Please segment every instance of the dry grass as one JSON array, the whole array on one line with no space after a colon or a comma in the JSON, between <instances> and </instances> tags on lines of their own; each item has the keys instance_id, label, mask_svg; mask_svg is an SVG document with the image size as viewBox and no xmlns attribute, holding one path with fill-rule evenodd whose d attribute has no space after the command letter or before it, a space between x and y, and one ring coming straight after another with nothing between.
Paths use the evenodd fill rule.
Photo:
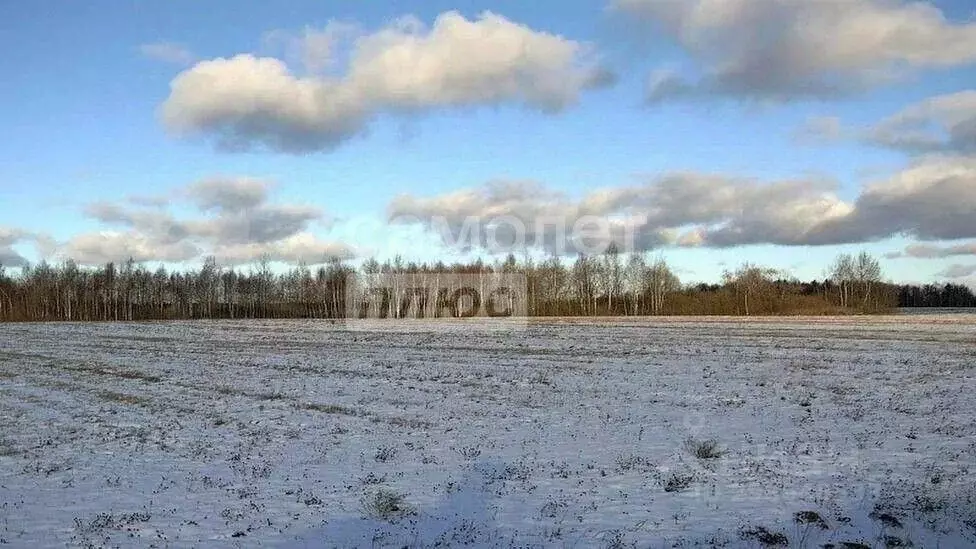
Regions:
<instances>
[{"instance_id":1,"label":"dry grass","mask_svg":"<svg viewBox=\"0 0 976 549\"><path fill-rule=\"evenodd\" d=\"M140 405L147 404L150 400L143 397L129 394L112 391L101 391L96 394L101 399L109 401L117 402L129 405Z\"/></svg>"},{"instance_id":2,"label":"dry grass","mask_svg":"<svg viewBox=\"0 0 976 549\"><path fill-rule=\"evenodd\" d=\"M307 403L302 405L304 409L328 414L343 415L356 417L360 417L365 414L360 410L340 405L333 404L313 403Z\"/></svg>"}]
</instances>

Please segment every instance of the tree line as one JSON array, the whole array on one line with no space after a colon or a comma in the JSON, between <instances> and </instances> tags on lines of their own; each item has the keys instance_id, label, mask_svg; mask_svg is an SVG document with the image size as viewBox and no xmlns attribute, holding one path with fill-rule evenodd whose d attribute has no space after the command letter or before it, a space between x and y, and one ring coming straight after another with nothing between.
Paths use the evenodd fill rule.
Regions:
<instances>
[{"instance_id":1,"label":"tree line","mask_svg":"<svg viewBox=\"0 0 976 549\"><path fill-rule=\"evenodd\" d=\"M554 256L541 261L509 255L505 260L488 263L482 260L454 264L408 262L399 257L381 263L369 258L356 267L336 258L314 269L303 264L277 273L266 259L247 269L225 268L209 257L198 270L170 271L161 266L154 270L130 260L121 264L109 263L99 268L83 268L70 260L57 265L42 262L10 274L0 265L0 321L130 321L135 320L249 318L343 318L349 294L356 300L377 276L392 275L426 281L442 275L462 275L485 278L507 274L521 275L525 286L512 299L519 301L528 316L678 315L764 315L882 313L900 306L975 306L972 291L963 286L899 286L884 282L878 261L867 253L839 256L824 280L803 282L766 267L746 263L725 273L719 284L684 284L664 259L640 254L622 254L612 247L599 255L579 255L570 263Z\"/></svg>"},{"instance_id":2,"label":"tree line","mask_svg":"<svg viewBox=\"0 0 976 549\"><path fill-rule=\"evenodd\" d=\"M898 306L906 308L920 307L947 308L976 307L976 295L970 287L960 284L947 283L943 285L930 284L920 285L900 285L898 295Z\"/></svg>"}]
</instances>

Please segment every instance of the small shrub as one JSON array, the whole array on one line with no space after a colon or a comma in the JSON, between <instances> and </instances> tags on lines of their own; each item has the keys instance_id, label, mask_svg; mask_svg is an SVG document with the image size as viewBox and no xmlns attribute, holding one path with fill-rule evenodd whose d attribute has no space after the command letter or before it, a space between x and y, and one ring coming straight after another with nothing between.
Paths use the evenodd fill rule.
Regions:
<instances>
[{"instance_id":1,"label":"small shrub","mask_svg":"<svg viewBox=\"0 0 976 549\"><path fill-rule=\"evenodd\" d=\"M605 547L608 549L624 549L626 546L623 532L620 530L613 530L606 533L605 540Z\"/></svg>"},{"instance_id":2,"label":"small shrub","mask_svg":"<svg viewBox=\"0 0 976 549\"><path fill-rule=\"evenodd\" d=\"M395 458L398 452L396 448L391 446L385 446L379 448L374 456L375 461L383 463L387 462Z\"/></svg>"},{"instance_id":3,"label":"small shrub","mask_svg":"<svg viewBox=\"0 0 976 549\"><path fill-rule=\"evenodd\" d=\"M700 440L689 438L685 443L686 450L698 459L716 459L720 458L725 454L724 450L720 448L718 441L714 439Z\"/></svg>"},{"instance_id":4,"label":"small shrub","mask_svg":"<svg viewBox=\"0 0 976 549\"><path fill-rule=\"evenodd\" d=\"M110 529L119 530L137 523L144 523L149 521L151 517L148 512L137 512L133 513L125 513L117 515L106 513L97 514L94 518L87 522L79 518L74 518L75 529L83 533L96 533L103 530Z\"/></svg>"},{"instance_id":5,"label":"small shrub","mask_svg":"<svg viewBox=\"0 0 976 549\"><path fill-rule=\"evenodd\" d=\"M655 464L645 457L637 455L619 455L615 461L615 467L617 472L624 472L633 470L637 470L646 472L655 467Z\"/></svg>"},{"instance_id":6,"label":"small shrub","mask_svg":"<svg viewBox=\"0 0 976 549\"><path fill-rule=\"evenodd\" d=\"M789 540L785 534L771 531L761 526L748 529L744 529L740 532L740 536L744 539L749 539L754 540L764 546L771 547L789 546Z\"/></svg>"},{"instance_id":7,"label":"small shrub","mask_svg":"<svg viewBox=\"0 0 976 549\"><path fill-rule=\"evenodd\" d=\"M361 479L362 484L367 485L377 485L385 483L387 480L387 475L379 476L371 472Z\"/></svg>"},{"instance_id":8,"label":"small shrub","mask_svg":"<svg viewBox=\"0 0 976 549\"><path fill-rule=\"evenodd\" d=\"M801 511L794 514L794 520L797 524L806 525L811 525L816 526L822 529L827 529L828 527L826 520L818 513L814 511Z\"/></svg>"},{"instance_id":9,"label":"small shrub","mask_svg":"<svg viewBox=\"0 0 976 549\"><path fill-rule=\"evenodd\" d=\"M890 514L877 509L868 516L872 519L882 523L887 527L894 528L902 528L903 526L900 520L896 517Z\"/></svg>"},{"instance_id":10,"label":"small shrub","mask_svg":"<svg viewBox=\"0 0 976 549\"><path fill-rule=\"evenodd\" d=\"M664 488L665 492L680 492L685 490L690 487L694 480L694 476L676 473L672 473L664 482Z\"/></svg>"},{"instance_id":11,"label":"small shrub","mask_svg":"<svg viewBox=\"0 0 976 549\"><path fill-rule=\"evenodd\" d=\"M883 539L886 548L909 547L913 547L914 545L910 540L906 540L895 536L887 535Z\"/></svg>"},{"instance_id":12,"label":"small shrub","mask_svg":"<svg viewBox=\"0 0 976 549\"><path fill-rule=\"evenodd\" d=\"M475 459L481 455L481 449L476 446L465 447L457 448L456 450L460 455L466 459L471 460Z\"/></svg>"},{"instance_id":13,"label":"small shrub","mask_svg":"<svg viewBox=\"0 0 976 549\"><path fill-rule=\"evenodd\" d=\"M88 533L92 533L100 531L104 529L111 528L115 522L113 515L106 513L100 513L88 522L83 521L81 518L76 517L74 520L76 530Z\"/></svg>"},{"instance_id":14,"label":"small shrub","mask_svg":"<svg viewBox=\"0 0 976 549\"><path fill-rule=\"evenodd\" d=\"M507 481L519 481L523 482L528 480L532 474L532 468L528 465L522 462L516 462L505 466L498 477L499 479Z\"/></svg>"},{"instance_id":15,"label":"small shrub","mask_svg":"<svg viewBox=\"0 0 976 549\"><path fill-rule=\"evenodd\" d=\"M380 489L371 496L364 498L363 503L363 509L365 514L370 517L381 520L389 521L415 513L414 508L405 502L405 495L386 489Z\"/></svg>"},{"instance_id":16,"label":"small shrub","mask_svg":"<svg viewBox=\"0 0 976 549\"><path fill-rule=\"evenodd\" d=\"M794 522L801 527L798 533L800 537L797 543L799 547L807 547L807 538L813 534L817 529L826 531L829 527L826 521L820 514L815 511L799 511L794 514Z\"/></svg>"},{"instance_id":17,"label":"small shrub","mask_svg":"<svg viewBox=\"0 0 976 549\"><path fill-rule=\"evenodd\" d=\"M544 504L540 511L540 516L543 518L555 518L568 507L568 503L563 500L557 500L551 499L545 504Z\"/></svg>"},{"instance_id":18,"label":"small shrub","mask_svg":"<svg viewBox=\"0 0 976 549\"><path fill-rule=\"evenodd\" d=\"M917 510L923 513L934 513L940 510L944 507L944 502L937 498L927 494L917 494L914 498L914 505Z\"/></svg>"}]
</instances>

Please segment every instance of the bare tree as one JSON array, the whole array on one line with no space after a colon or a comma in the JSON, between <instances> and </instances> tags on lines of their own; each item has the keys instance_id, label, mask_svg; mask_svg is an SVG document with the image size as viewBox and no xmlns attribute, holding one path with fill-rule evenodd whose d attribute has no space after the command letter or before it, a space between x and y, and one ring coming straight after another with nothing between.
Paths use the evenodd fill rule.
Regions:
<instances>
[{"instance_id":1,"label":"bare tree","mask_svg":"<svg viewBox=\"0 0 976 549\"><path fill-rule=\"evenodd\" d=\"M829 269L829 275L838 288L840 306L847 308L859 308L863 310L877 309L882 300L877 296L876 287L882 282L882 271L879 261L866 251L861 251L856 257L846 253L839 255Z\"/></svg>"},{"instance_id":2,"label":"bare tree","mask_svg":"<svg viewBox=\"0 0 976 549\"><path fill-rule=\"evenodd\" d=\"M629 258L626 266L624 270L624 290L630 297L629 305L630 309L629 314L636 315L643 313L643 302L644 294L645 274L647 267L645 259L642 254L632 253Z\"/></svg>"},{"instance_id":3,"label":"bare tree","mask_svg":"<svg viewBox=\"0 0 976 549\"><path fill-rule=\"evenodd\" d=\"M838 256L830 268L829 276L838 287L840 302L841 307L849 307L851 301L850 296L853 283L855 279L855 265L854 258L849 254L844 253Z\"/></svg>"},{"instance_id":4,"label":"bare tree","mask_svg":"<svg viewBox=\"0 0 976 549\"><path fill-rule=\"evenodd\" d=\"M650 267L646 269L644 277L644 289L649 298L650 310L650 314L655 315L659 315L663 313L668 296L680 288L680 281L667 264L663 257L658 257Z\"/></svg>"},{"instance_id":5,"label":"bare tree","mask_svg":"<svg viewBox=\"0 0 976 549\"><path fill-rule=\"evenodd\" d=\"M767 292L772 287L772 279L778 272L774 269L755 265L747 262L733 272L726 271L723 276L726 284L732 287L737 296L741 297L744 308L744 313L747 317L753 312L767 312L757 310L755 299Z\"/></svg>"},{"instance_id":6,"label":"bare tree","mask_svg":"<svg viewBox=\"0 0 976 549\"><path fill-rule=\"evenodd\" d=\"M854 261L853 269L854 271L854 279L860 287L862 293L861 300L861 306L864 310L873 308L871 301L874 287L882 281L882 271L878 260L865 251L861 251Z\"/></svg>"},{"instance_id":7,"label":"bare tree","mask_svg":"<svg viewBox=\"0 0 976 549\"><path fill-rule=\"evenodd\" d=\"M579 254L572 268L572 283L578 307L579 314L584 316L596 314L596 300L597 296L596 285L596 280L597 270L592 259L583 254Z\"/></svg>"},{"instance_id":8,"label":"bare tree","mask_svg":"<svg viewBox=\"0 0 976 549\"><path fill-rule=\"evenodd\" d=\"M0 262L0 319L9 319L12 315L13 311L13 307L10 290L11 282L7 276L5 266Z\"/></svg>"},{"instance_id":9,"label":"bare tree","mask_svg":"<svg viewBox=\"0 0 976 549\"><path fill-rule=\"evenodd\" d=\"M611 241L604 253L603 262L600 271L603 290L607 299L607 310L608 314L614 314L614 298L619 296L622 292L623 278L623 270L620 263L619 250L616 244Z\"/></svg>"}]
</instances>

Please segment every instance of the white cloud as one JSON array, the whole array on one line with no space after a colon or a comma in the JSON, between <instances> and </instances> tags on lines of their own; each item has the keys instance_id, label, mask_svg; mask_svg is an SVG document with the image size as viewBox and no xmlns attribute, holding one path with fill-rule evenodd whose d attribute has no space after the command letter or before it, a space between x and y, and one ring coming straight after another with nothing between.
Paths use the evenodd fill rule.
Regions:
<instances>
[{"instance_id":1,"label":"white cloud","mask_svg":"<svg viewBox=\"0 0 976 549\"><path fill-rule=\"evenodd\" d=\"M306 230L311 222L322 218L322 213L318 208L302 205L264 205L235 213L223 213L215 217L189 223L191 234L210 239L218 245L255 244L265 244L277 242Z\"/></svg>"},{"instance_id":2,"label":"white cloud","mask_svg":"<svg viewBox=\"0 0 976 549\"><path fill-rule=\"evenodd\" d=\"M26 259L20 254L11 248L9 247L0 247L0 267L20 267L26 264Z\"/></svg>"},{"instance_id":3,"label":"white cloud","mask_svg":"<svg viewBox=\"0 0 976 549\"><path fill-rule=\"evenodd\" d=\"M228 59L221 58L201 62L176 77L171 84L171 94L161 108L162 120L167 128L179 135L199 133L215 135L219 147L230 150L240 150L262 145L272 150L298 152L333 148L362 131L368 115L361 97L354 95L354 90L330 80L311 77L296 77L283 62L273 58L260 58L245 54Z\"/></svg>"},{"instance_id":4,"label":"white cloud","mask_svg":"<svg viewBox=\"0 0 976 549\"><path fill-rule=\"evenodd\" d=\"M356 24L340 21L331 21L323 28L306 27L298 33L280 29L266 33L263 41L271 47L283 46L286 59L290 62L295 61L301 64L307 73L322 73L330 69L335 68L340 57L343 44L360 34L361 30Z\"/></svg>"},{"instance_id":5,"label":"white cloud","mask_svg":"<svg viewBox=\"0 0 976 549\"><path fill-rule=\"evenodd\" d=\"M216 250L215 257L220 264L236 265L255 262L264 259L289 263L321 264L332 258L344 259L354 257L355 253L351 247L341 243L323 240L307 232L293 234L276 242L267 243L251 242L222 247Z\"/></svg>"},{"instance_id":6,"label":"white cloud","mask_svg":"<svg viewBox=\"0 0 976 549\"><path fill-rule=\"evenodd\" d=\"M349 80L370 102L400 108L419 108L479 105L512 101L548 111L557 111L573 103L596 75L593 67L586 64L586 48L577 42L528 28L489 12L483 13L477 21L469 21L454 11L438 17L428 33L422 23L409 17L395 25L359 39L352 57Z\"/></svg>"},{"instance_id":7,"label":"white cloud","mask_svg":"<svg viewBox=\"0 0 976 549\"><path fill-rule=\"evenodd\" d=\"M848 215L850 207L835 196L833 183L814 181L786 181L769 183L697 173L680 173L652 179L641 185L603 189L592 192L576 201L536 184L512 183L492 183L482 188L469 189L433 198L399 197L390 204L389 215L395 223L419 219L433 228L444 222L451 230L450 236L456 238L463 233L466 222L476 227L487 227L492 219L516 219L527 234L509 241L541 246L557 252L572 253L574 248L561 237L572 233L577 224L588 218L602 219L612 228L608 238L623 248L650 249L668 245L721 247L760 243L805 244L811 232L824 220ZM488 234L479 234L473 241L477 243L488 242Z\"/></svg>"},{"instance_id":8,"label":"white cloud","mask_svg":"<svg viewBox=\"0 0 976 549\"><path fill-rule=\"evenodd\" d=\"M203 210L216 210L226 212L238 212L257 207L266 201L271 182L249 178L214 178L200 181L189 185L186 190L186 194Z\"/></svg>"},{"instance_id":9,"label":"white cloud","mask_svg":"<svg viewBox=\"0 0 976 549\"><path fill-rule=\"evenodd\" d=\"M7 227L0 226L0 246L10 246L26 236L25 232L21 230Z\"/></svg>"},{"instance_id":10,"label":"white cloud","mask_svg":"<svg viewBox=\"0 0 976 549\"><path fill-rule=\"evenodd\" d=\"M27 259L13 248L19 243L32 241L36 244L40 243L45 239L42 236L16 228L0 226L0 267L21 267L27 264Z\"/></svg>"},{"instance_id":11,"label":"white cloud","mask_svg":"<svg viewBox=\"0 0 976 549\"><path fill-rule=\"evenodd\" d=\"M948 278L965 278L976 274L976 265L953 264L948 267L936 275Z\"/></svg>"},{"instance_id":12,"label":"white cloud","mask_svg":"<svg viewBox=\"0 0 976 549\"><path fill-rule=\"evenodd\" d=\"M794 132L794 138L801 143L826 143L844 140L858 141L864 144L882 147L917 156L939 153L945 154L966 155L976 153L976 90L964 90L957 92L931 97L910 105L876 123L858 128L845 126L839 118L832 116L812 116Z\"/></svg>"},{"instance_id":13,"label":"white cloud","mask_svg":"<svg viewBox=\"0 0 976 549\"><path fill-rule=\"evenodd\" d=\"M957 156L931 156L917 159L913 164L890 177L866 186L853 205L850 214L823 224L816 233L820 243L840 243L879 239L894 235L912 236L925 240L955 239L976 237L976 166L976 158Z\"/></svg>"},{"instance_id":14,"label":"white cloud","mask_svg":"<svg viewBox=\"0 0 976 549\"><path fill-rule=\"evenodd\" d=\"M121 263L131 258L137 262L151 261L170 262L181 262L196 259L201 253L201 249L186 241L169 242L135 231L101 231L77 235L60 246L57 254L65 259L70 258L83 265L98 265L110 262Z\"/></svg>"},{"instance_id":15,"label":"white cloud","mask_svg":"<svg viewBox=\"0 0 976 549\"><path fill-rule=\"evenodd\" d=\"M198 209L199 215L187 218L177 218L164 207L154 205L147 209L130 205L104 202L89 204L84 211L89 216L114 229L81 234L53 247L54 255L64 258L71 258L83 264L101 264L110 261L123 261L131 257L137 261L155 261L178 262L195 260L210 255L235 263L247 262L265 256L282 261L305 261L311 264L323 262L327 256L350 257L355 251L341 243L324 241L308 232L312 223L323 219L323 213L317 208L306 205L268 203L268 190L274 185L270 182L248 178L213 178L192 184L174 193L175 197L186 200Z\"/></svg>"},{"instance_id":16,"label":"white cloud","mask_svg":"<svg viewBox=\"0 0 976 549\"><path fill-rule=\"evenodd\" d=\"M976 153L976 90L968 90L960 92L937 96L907 107L900 112L883 120L868 132L868 141L884 146L902 150L912 153L923 153L937 151Z\"/></svg>"},{"instance_id":17,"label":"white cloud","mask_svg":"<svg viewBox=\"0 0 976 549\"><path fill-rule=\"evenodd\" d=\"M821 98L859 91L897 79L917 70L957 66L976 62L976 24L950 22L938 8L929 3L892 0L612 0L612 8L648 23L652 32L663 31L685 49L694 61L683 73L659 72L652 80L648 92L649 100L662 100L678 96L719 95L778 100L800 97Z\"/></svg>"},{"instance_id":18,"label":"white cloud","mask_svg":"<svg viewBox=\"0 0 976 549\"><path fill-rule=\"evenodd\" d=\"M219 147L235 150L262 147L277 151L297 153L331 149L363 132L371 119L381 113L399 113L512 103L547 112L557 112L575 103L585 89L607 84L609 74L597 64L587 46L559 36L534 30L487 11L475 20L469 20L454 11L441 14L429 29L414 18L405 18L372 34L358 34L353 43L345 75L297 75L281 60L247 54L203 61L177 76L171 83L171 92L160 111L165 126L177 134L200 134L214 136ZM313 56L312 66L327 65L335 48L336 33L327 30L324 39L307 33L304 40L305 54Z\"/></svg>"},{"instance_id":19,"label":"white cloud","mask_svg":"<svg viewBox=\"0 0 976 549\"><path fill-rule=\"evenodd\" d=\"M976 158L939 156L920 158L912 165L884 179L866 185L854 201L846 201L837 196L835 182L814 180L762 181L691 172L655 177L640 185L601 189L575 200L537 184L499 183L428 198L403 195L390 202L389 215L393 223L417 220L439 230L439 222L450 228L449 238L457 239L468 222L469 227L486 227L491 219L515 218L527 233L513 241L550 248L560 233L554 222L566 232L581 218L594 215L609 222L620 231L631 227L635 232L634 247L641 250L670 245L685 246L728 247L757 244L794 245L823 245L867 242L901 235L927 240L976 238ZM476 234L470 241L479 244L487 241L487 234Z\"/></svg>"},{"instance_id":20,"label":"white cloud","mask_svg":"<svg viewBox=\"0 0 976 549\"><path fill-rule=\"evenodd\" d=\"M921 258L926 259L943 258L957 256L976 255L976 242L965 243L947 246L941 246L926 244L915 244L907 246L903 252L889 254L891 258L902 257Z\"/></svg>"}]
</instances>

